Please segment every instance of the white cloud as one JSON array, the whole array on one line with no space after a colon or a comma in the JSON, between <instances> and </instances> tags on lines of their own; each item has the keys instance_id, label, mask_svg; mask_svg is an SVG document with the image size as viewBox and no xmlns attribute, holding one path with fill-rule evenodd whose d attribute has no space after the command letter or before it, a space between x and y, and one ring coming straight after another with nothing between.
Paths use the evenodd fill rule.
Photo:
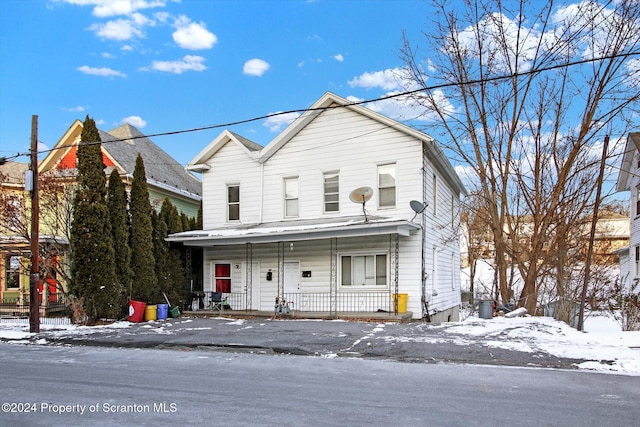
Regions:
<instances>
[{"instance_id":1,"label":"white cloud","mask_svg":"<svg viewBox=\"0 0 640 427\"><path fill-rule=\"evenodd\" d=\"M104 39L124 41L124 40L128 40L134 37L144 37L144 33L139 25L133 21L128 19L116 19L118 20L109 21L103 24L96 23L91 25L89 29L95 32L97 36Z\"/></svg>"},{"instance_id":2,"label":"white cloud","mask_svg":"<svg viewBox=\"0 0 640 427\"><path fill-rule=\"evenodd\" d=\"M186 71L203 71L207 69L204 63L207 60L203 57L194 55L185 55L182 59L174 61L154 61L150 67L144 67L139 70L144 71L148 71L153 70L166 72L180 74Z\"/></svg>"},{"instance_id":3,"label":"white cloud","mask_svg":"<svg viewBox=\"0 0 640 427\"><path fill-rule=\"evenodd\" d=\"M352 87L375 88L381 88L388 91L402 89L403 74L407 73L401 68L396 68L392 69L387 69L382 71L366 72L359 76L347 82Z\"/></svg>"},{"instance_id":4,"label":"white cloud","mask_svg":"<svg viewBox=\"0 0 640 427\"><path fill-rule=\"evenodd\" d=\"M101 0L61 0L67 3L82 6L94 6L93 15L97 17L107 17L121 15L128 15L133 13L138 10L159 7L163 7L167 4L166 0L154 0L150 1L146 0L113 0L109 1Z\"/></svg>"},{"instance_id":5,"label":"white cloud","mask_svg":"<svg viewBox=\"0 0 640 427\"><path fill-rule=\"evenodd\" d=\"M271 67L268 63L263 60L259 59L252 59L245 62L243 69L243 73L247 75L256 76L261 76Z\"/></svg>"},{"instance_id":6,"label":"white cloud","mask_svg":"<svg viewBox=\"0 0 640 427\"><path fill-rule=\"evenodd\" d=\"M104 52L100 55L104 58L107 59L112 59L116 56L108 52Z\"/></svg>"},{"instance_id":7,"label":"white cloud","mask_svg":"<svg viewBox=\"0 0 640 427\"><path fill-rule=\"evenodd\" d=\"M86 111L86 108L83 106L75 106L77 107L63 108L64 111L71 112L82 112Z\"/></svg>"},{"instance_id":8,"label":"white cloud","mask_svg":"<svg viewBox=\"0 0 640 427\"><path fill-rule=\"evenodd\" d=\"M130 45L123 45L121 48L121 50L126 51L133 51L133 47Z\"/></svg>"},{"instance_id":9,"label":"white cloud","mask_svg":"<svg viewBox=\"0 0 640 427\"><path fill-rule=\"evenodd\" d=\"M105 120L103 119L97 119L99 120L95 120L96 125L100 126L105 124Z\"/></svg>"},{"instance_id":10,"label":"white cloud","mask_svg":"<svg viewBox=\"0 0 640 427\"><path fill-rule=\"evenodd\" d=\"M341 62L345 61L344 60L344 58L342 54L338 54L333 57L336 61Z\"/></svg>"},{"instance_id":11,"label":"white cloud","mask_svg":"<svg viewBox=\"0 0 640 427\"><path fill-rule=\"evenodd\" d=\"M90 67L86 65L81 66L76 69L84 74L101 76L108 77L127 77L127 75L119 71L104 67L96 68L98 67Z\"/></svg>"},{"instance_id":12,"label":"white cloud","mask_svg":"<svg viewBox=\"0 0 640 427\"><path fill-rule=\"evenodd\" d=\"M172 35L173 39L181 48L193 50L210 49L218 42L216 35L207 30L205 24L201 22L201 23L190 22L186 17L182 16L177 19L175 24L177 29Z\"/></svg>"},{"instance_id":13,"label":"white cloud","mask_svg":"<svg viewBox=\"0 0 640 427\"><path fill-rule=\"evenodd\" d=\"M270 113L270 115L277 114L266 119L263 123L264 126L268 128L272 132L278 132L287 126L300 116L300 113L292 112L288 113L280 114L280 111L275 113Z\"/></svg>"},{"instance_id":14,"label":"white cloud","mask_svg":"<svg viewBox=\"0 0 640 427\"><path fill-rule=\"evenodd\" d=\"M148 123L139 116L132 115L134 116L130 116L123 118L120 122L120 124L124 124L127 123L137 128L144 128L147 124Z\"/></svg>"}]
</instances>

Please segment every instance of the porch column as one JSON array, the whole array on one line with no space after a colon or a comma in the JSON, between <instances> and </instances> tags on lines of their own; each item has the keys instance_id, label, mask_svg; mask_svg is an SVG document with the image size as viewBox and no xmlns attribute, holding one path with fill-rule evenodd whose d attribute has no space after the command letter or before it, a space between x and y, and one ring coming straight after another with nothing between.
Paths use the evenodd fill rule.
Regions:
<instances>
[{"instance_id":1,"label":"porch column","mask_svg":"<svg viewBox=\"0 0 640 427\"><path fill-rule=\"evenodd\" d=\"M330 308L330 315L337 316L337 238L332 238L330 242Z\"/></svg>"},{"instance_id":2,"label":"porch column","mask_svg":"<svg viewBox=\"0 0 640 427\"><path fill-rule=\"evenodd\" d=\"M390 275L392 283L391 284L391 288L396 297L393 301L393 310L394 314L398 315L398 284L399 268L398 264L399 252L399 234L391 234L390 237L390 248L391 268Z\"/></svg>"},{"instance_id":3,"label":"porch column","mask_svg":"<svg viewBox=\"0 0 640 427\"><path fill-rule=\"evenodd\" d=\"M245 310L248 310L253 307L252 304L252 243L247 242L245 248L245 276L246 274L245 281L246 286L245 293L246 302L245 305Z\"/></svg>"},{"instance_id":4,"label":"porch column","mask_svg":"<svg viewBox=\"0 0 640 427\"><path fill-rule=\"evenodd\" d=\"M284 297L284 241L280 241L278 244L278 287L277 296L281 302Z\"/></svg>"}]
</instances>

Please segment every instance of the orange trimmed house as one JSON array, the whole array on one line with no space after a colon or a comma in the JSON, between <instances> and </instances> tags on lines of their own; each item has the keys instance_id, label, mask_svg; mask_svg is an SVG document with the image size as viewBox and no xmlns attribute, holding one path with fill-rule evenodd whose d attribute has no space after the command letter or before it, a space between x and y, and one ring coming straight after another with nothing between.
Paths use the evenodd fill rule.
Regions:
<instances>
[{"instance_id":1,"label":"orange trimmed house","mask_svg":"<svg viewBox=\"0 0 640 427\"><path fill-rule=\"evenodd\" d=\"M58 267L66 265L67 232L70 222L74 190L77 172L77 148L84 123L76 119L48 154L39 164L40 212L40 241L43 254L41 276L50 285L41 287L41 301L51 302L56 292L55 282L65 286L64 278L57 274ZM102 143L101 149L107 177L115 168L129 192L137 155L141 155L145 163L145 169L151 204L159 210L164 199L168 198L180 212L192 218L197 215L201 200L201 181L132 125L126 124L107 132L99 131ZM4 177L0 186L1 196L11 205L16 207L15 218L11 218L6 210L0 216L0 303L28 301L29 285L28 267L30 255L28 234L11 225L11 221L27 223L30 216L29 194L24 188L24 172L29 166L23 163L7 162L0 171Z\"/></svg>"}]
</instances>

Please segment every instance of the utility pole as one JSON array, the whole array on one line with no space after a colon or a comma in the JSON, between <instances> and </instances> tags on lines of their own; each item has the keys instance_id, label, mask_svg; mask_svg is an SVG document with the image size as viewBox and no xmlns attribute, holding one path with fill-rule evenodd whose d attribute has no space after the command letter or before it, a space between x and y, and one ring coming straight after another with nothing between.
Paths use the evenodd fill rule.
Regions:
<instances>
[{"instance_id":1,"label":"utility pole","mask_svg":"<svg viewBox=\"0 0 640 427\"><path fill-rule=\"evenodd\" d=\"M35 333L40 333L39 302L39 297L38 290L40 274L39 273L39 205L38 182L38 116L33 114L32 119L31 137L30 166L32 178L31 201L31 240L30 244L31 252L30 283L30 332Z\"/></svg>"}]
</instances>

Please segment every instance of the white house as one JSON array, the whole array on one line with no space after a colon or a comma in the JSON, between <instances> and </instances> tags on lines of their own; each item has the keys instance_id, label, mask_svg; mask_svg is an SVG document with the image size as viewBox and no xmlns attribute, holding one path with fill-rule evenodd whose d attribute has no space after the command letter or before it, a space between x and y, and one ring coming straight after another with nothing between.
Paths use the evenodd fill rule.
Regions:
<instances>
[{"instance_id":1,"label":"white house","mask_svg":"<svg viewBox=\"0 0 640 427\"><path fill-rule=\"evenodd\" d=\"M167 240L204 248L204 292L223 292L232 309L273 310L277 299L292 302L294 310L332 313L402 311L405 300L412 318L420 318L428 311L434 321L457 320L460 300L460 255L458 237L460 198L466 190L450 163L432 137L331 93L326 93L264 148L226 129L189 163L188 169L203 173L203 230L174 234Z\"/></svg>"},{"instance_id":2,"label":"white house","mask_svg":"<svg viewBox=\"0 0 640 427\"><path fill-rule=\"evenodd\" d=\"M626 292L633 290L640 293L640 286L637 285L640 280L640 132L629 133L618 178L616 191L630 191L630 238L628 248L623 248L618 251L620 258L620 274L621 282Z\"/></svg>"}]
</instances>

